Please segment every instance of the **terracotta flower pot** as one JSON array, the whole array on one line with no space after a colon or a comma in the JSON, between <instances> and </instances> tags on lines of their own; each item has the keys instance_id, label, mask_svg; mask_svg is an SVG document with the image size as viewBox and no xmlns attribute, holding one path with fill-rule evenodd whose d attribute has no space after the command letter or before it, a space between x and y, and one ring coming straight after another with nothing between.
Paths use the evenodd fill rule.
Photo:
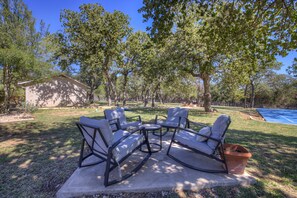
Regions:
<instances>
[{"instance_id":1,"label":"terracotta flower pot","mask_svg":"<svg viewBox=\"0 0 297 198\"><path fill-rule=\"evenodd\" d=\"M248 160L252 155L247 149L242 146L233 144L224 144L224 154L225 156L228 169L228 172L234 174L243 174Z\"/></svg>"}]
</instances>

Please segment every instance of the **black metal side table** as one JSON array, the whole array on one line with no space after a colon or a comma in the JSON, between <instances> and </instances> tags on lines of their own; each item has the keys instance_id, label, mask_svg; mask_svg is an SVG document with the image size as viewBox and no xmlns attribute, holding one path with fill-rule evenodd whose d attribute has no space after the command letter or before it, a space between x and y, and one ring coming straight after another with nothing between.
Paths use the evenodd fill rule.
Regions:
<instances>
[{"instance_id":1,"label":"black metal side table","mask_svg":"<svg viewBox=\"0 0 297 198\"><path fill-rule=\"evenodd\" d=\"M155 136L159 136L159 143L155 142L149 142L150 146L153 145L155 146L151 147L151 152L154 153L155 153L161 150L162 148L162 127L160 125L156 124L144 124L142 125L141 125L143 133L149 137L149 132L152 132ZM140 151L148 153L147 152L149 151L141 149L140 147ZM155 133L158 131L159 131L159 134ZM153 148L156 147L158 148Z\"/></svg>"}]
</instances>

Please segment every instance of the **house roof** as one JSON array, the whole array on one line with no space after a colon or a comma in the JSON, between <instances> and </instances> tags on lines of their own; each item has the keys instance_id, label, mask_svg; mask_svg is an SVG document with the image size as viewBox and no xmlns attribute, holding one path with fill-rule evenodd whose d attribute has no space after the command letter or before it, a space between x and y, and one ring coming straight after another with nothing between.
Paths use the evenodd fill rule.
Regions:
<instances>
[{"instance_id":1,"label":"house roof","mask_svg":"<svg viewBox=\"0 0 297 198\"><path fill-rule=\"evenodd\" d=\"M54 75L50 77L36 80L25 81L23 82L19 82L18 85L22 87L26 87L40 83L42 83L50 80L56 77L62 77L75 82L80 85L87 89L90 89L90 87L83 83L79 81L64 74L57 74L59 75Z\"/></svg>"}]
</instances>

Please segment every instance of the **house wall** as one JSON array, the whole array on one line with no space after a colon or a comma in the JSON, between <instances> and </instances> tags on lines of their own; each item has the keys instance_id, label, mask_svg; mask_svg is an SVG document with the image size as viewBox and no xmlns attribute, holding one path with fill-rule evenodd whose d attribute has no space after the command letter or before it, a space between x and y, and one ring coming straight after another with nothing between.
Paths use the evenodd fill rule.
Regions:
<instances>
[{"instance_id":1,"label":"house wall","mask_svg":"<svg viewBox=\"0 0 297 198\"><path fill-rule=\"evenodd\" d=\"M73 80L64 77L58 76L60 77L55 77L48 81L29 86L26 87L26 102L39 107L44 107L75 106L84 104L87 100L87 91L85 87Z\"/></svg>"}]
</instances>

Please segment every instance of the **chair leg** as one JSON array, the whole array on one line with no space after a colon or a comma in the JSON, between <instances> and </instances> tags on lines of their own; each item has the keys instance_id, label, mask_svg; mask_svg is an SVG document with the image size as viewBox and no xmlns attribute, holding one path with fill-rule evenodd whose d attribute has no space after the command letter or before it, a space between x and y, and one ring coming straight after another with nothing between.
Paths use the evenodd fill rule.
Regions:
<instances>
[{"instance_id":1,"label":"chair leg","mask_svg":"<svg viewBox=\"0 0 297 198\"><path fill-rule=\"evenodd\" d=\"M108 183L109 179L110 168L111 160L111 152L110 154L109 152L108 157L106 161L106 164L104 178L104 185L105 187L109 185L109 181Z\"/></svg>"},{"instance_id":2,"label":"chair leg","mask_svg":"<svg viewBox=\"0 0 297 198\"><path fill-rule=\"evenodd\" d=\"M89 155L84 156L84 152L85 140L82 140L80 155L78 165L79 168L90 166L96 165L101 163L105 161L105 159L100 157L101 156L94 155L93 153L87 154ZM85 164L83 165L84 160L85 160L91 156L94 156L101 159L102 160L96 161L92 163Z\"/></svg>"},{"instance_id":3,"label":"chair leg","mask_svg":"<svg viewBox=\"0 0 297 198\"><path fill-rule=\"evenodd\" d=\"M170 144L167 150L167 153L165 154L169 155L169 154L173 141L171 140Z\"/></svg>"},{"instance_id":4,"label":"chair leg","mask_svg":"<svg viewBox=\"0 0 297 198\"><path fill-rule=\"evenodd\" d=\"M111 156L109 157L108 158L106 165L105 173L104 177L104 183L105 187L118 183L130 177L136 173L137 171L141 169L143 165L147 162L151 155L151 153L148 153L144 159L130 172L122 176L121 179L117 179L110 181L109 180L109 174L112 170L118 166L126 159L136 150L140 148L143 144L146 144L144 141L140 146L135 148L134 151L122 159L118 162L118 165L113 165L111 168L110 164L111 165L110 159L111 161Z\"/></svg>"},{"instance_id":5,"label":"chair leg","mask_svg":"<svg viewBox=\"0 0 297 198\"><path fill-rule=\"evenodd\" d=\"M150 155L152 154L149 142L148 137L148 133L146 132L144 132L145 140L147 146L148 152ZM141 150L141 147L140 148Z\"/></svg>"},{"instance_id":6,"label":"chair leg","mask_svg":"<svg viewBox=\"0 0 297 198\"><path fill-rule=\"evenodd\" d=\"M166 126L166 131L160 135L164 136L169 132L169 128L167 127Z\"/></svg>"},{"instance_id":7,"label":"chair leg","mask_svg":"<svg viewBox=\"0 0 297 198\"><path fill-rule=\"evenodd\" d=\"M85 140L83 139L81 144L81 148L79 160L78 165L80 169L82 166L83 157L84 147Z\"/></svg>"},{"instance_id":8,"label":"chair leg","mask_svg":"<svg viewBox=\"0 0 297 198\"><path fill-rule=\"evenodd\" d=\"M196 167L186 163L185 162L180 160L169 153L170 149L172 145L173 141L170 144L169 149L168 147L167 155L174 160L179 163L186 167L187 167L191 169L203 172L212 173L228 173L228 170L219 170L205 169ZM211 157L212 156L206 156L212 159L216 159ZM220 163L226 164L225 160Z\"/></svg>"},{"instance_id":9,"label":"chair leg","mask_svg":"<svg viewBox=\"0 0 297 198\"><path fill-rule=\"evenodd\" d=\"M170 150L174 139L176 132L176 128L175 131L172 136L171 139L171 141L166 154L169 155Z\"/></svg>"}]
</instances>

